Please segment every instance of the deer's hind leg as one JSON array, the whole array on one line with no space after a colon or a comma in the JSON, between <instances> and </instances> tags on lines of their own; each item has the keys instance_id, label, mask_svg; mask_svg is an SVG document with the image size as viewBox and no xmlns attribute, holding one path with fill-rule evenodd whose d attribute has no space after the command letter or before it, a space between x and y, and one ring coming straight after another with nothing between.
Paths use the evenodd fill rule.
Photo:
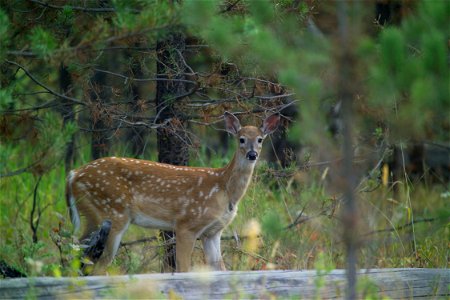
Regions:
<instances>
[{"instance_id":1,"label":"deer's hind leg","mask_svg":"<svg viewBox=\"0 0 450 300\"><path fill-rule=\"evenodd\" d=\"M106 272L106 268L110 265L114 258L117 252L120 245L121 240L128 227L131 221L125 217L121 219L117 218L112 221L111 228L108 236L106 241L104 250L98 261L94 265L92 275L104 275Z\"/></svg>"},{"instance_id":2,"label":"deer's hind leg","mask_svg":"<svg viewBox=\"0 0 450 300\"><path fill-rule=\"evenodd\" d=\"M98 230L103 221L97 211L98 209L92 203L92 201L88 201L91 199L83 199L83 203L81 203L78 206L81 216L83 216L84 229L82 234L79 239L82 244L86 239L88 239L94 231Z\"/></svg>"},{"instance_id":3,"label":"deer's hind leg","mask_svg":"<svg viewBox=\"0 0 450 300\"><path fill-rule=\"evenodd\" d=\"M80 239L81 243L90 243L87 239L92 238L92 234L99 229L103 222L108 219L111 223L111 227L105 242L103 252L100 256L97 261L93 260L94 266L85 266L82 273L100 275L106 273L106 269L112 261L117 252L123 235L127 229L130 223L129 217L122 209L118 211L114 210L114 214L109 216L103 212L104 208L100 203L100 201L90 197L83 199L84 202L80 203L79 208L82 216L83 214L85 226L84 233Z\"/></svg>"}]
</instances>

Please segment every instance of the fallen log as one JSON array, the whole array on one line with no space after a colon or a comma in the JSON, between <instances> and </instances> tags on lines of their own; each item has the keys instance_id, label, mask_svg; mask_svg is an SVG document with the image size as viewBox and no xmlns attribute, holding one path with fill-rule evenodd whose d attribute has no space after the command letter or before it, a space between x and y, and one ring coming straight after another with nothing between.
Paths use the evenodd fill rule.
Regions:
<instances>
[{"instance_id":1,"label":"fallen log","mask_svg":"<svg viewBox=\"0 0 450 300\"><path fill-rule=\"evenodd\" d=\"M66 299L141 298L174 299L178 296L183 299L222 299L226 298L239 299L257 299L274 297L281 298L297 298L308 299L317 297L321 299L342 298L345 294L345 270L335 270L322 274L314 270L300 271L287 271L277 270L273 271L206 272L199 272L166 274L148 274L117 276L67 277L58 278L50 277L39 277L6 279L0 280L0 299L22 299L28 297L42 299ZM446 269L374 269L358 271L358 298L387 296L392 299L433 298L439 299L449 297L450 271Z\"/></svg>"}]
</instances>

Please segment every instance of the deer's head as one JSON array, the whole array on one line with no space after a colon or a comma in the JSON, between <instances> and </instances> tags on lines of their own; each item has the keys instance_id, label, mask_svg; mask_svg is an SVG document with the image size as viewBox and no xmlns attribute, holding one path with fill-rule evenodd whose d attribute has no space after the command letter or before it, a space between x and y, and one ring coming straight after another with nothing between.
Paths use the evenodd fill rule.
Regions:
<instances>
[{"instance_id":1,"label":"deer's head","mask_svg":"<svg viewBox=\"0 0 450 300\"><path fill-rule=\"evenodd\" d=\"M225 112L224 115L226 130L238 139L239 147L237 152L240 157L244 157L251 162L255 162L259 156L264 139L271 133L276 130L280 121L280 117L278 114L274 114L266 118L260 128L253 126L247 126L241 127L240 123L237 117L229 112Z\"/></svg>"}]
</instances>

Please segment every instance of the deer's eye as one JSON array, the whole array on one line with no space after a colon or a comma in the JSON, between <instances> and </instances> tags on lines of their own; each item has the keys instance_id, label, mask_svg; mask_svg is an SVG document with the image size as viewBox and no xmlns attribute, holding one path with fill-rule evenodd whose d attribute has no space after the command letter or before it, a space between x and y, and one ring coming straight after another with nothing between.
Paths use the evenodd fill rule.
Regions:
<instances>
[{"instance_id":1,"label":"deer's eye","mask_svg":"<svg viewBox=\"0 0 450 300\"><path fill-rule=\"evenodd\" d=\"M245 139L241 137L239 140L241 144L244 144L245 143Z\"/></svg>"},{"instance_id":2,"label":"deer's eye","mask_svg":"<svg viewBox=\"0 0 450 300\"><path fill-rule=\"evenodd\" d=\"M263 140L262 138L258 138L257 141L260 145L261 144Z\"/></svg>"}]
</instances>

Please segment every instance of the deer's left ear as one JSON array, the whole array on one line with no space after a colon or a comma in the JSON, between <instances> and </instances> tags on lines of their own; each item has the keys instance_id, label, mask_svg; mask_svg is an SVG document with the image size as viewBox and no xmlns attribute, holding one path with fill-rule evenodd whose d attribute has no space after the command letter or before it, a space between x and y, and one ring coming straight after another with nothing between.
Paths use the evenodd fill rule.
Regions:
<instances>
[{"instance_id":1,"label":"deer's left ear","mask_svg":"<svg viewBox=\"0 0 450 300\"><path fill-rule=\"evenodd\" d=\"M263 131L264 137L272 133L276 130L279 125L280 121L280 115L278 114L273 114L265 119L261 128L262 133Z\"/></svg>"}]
</instances>

